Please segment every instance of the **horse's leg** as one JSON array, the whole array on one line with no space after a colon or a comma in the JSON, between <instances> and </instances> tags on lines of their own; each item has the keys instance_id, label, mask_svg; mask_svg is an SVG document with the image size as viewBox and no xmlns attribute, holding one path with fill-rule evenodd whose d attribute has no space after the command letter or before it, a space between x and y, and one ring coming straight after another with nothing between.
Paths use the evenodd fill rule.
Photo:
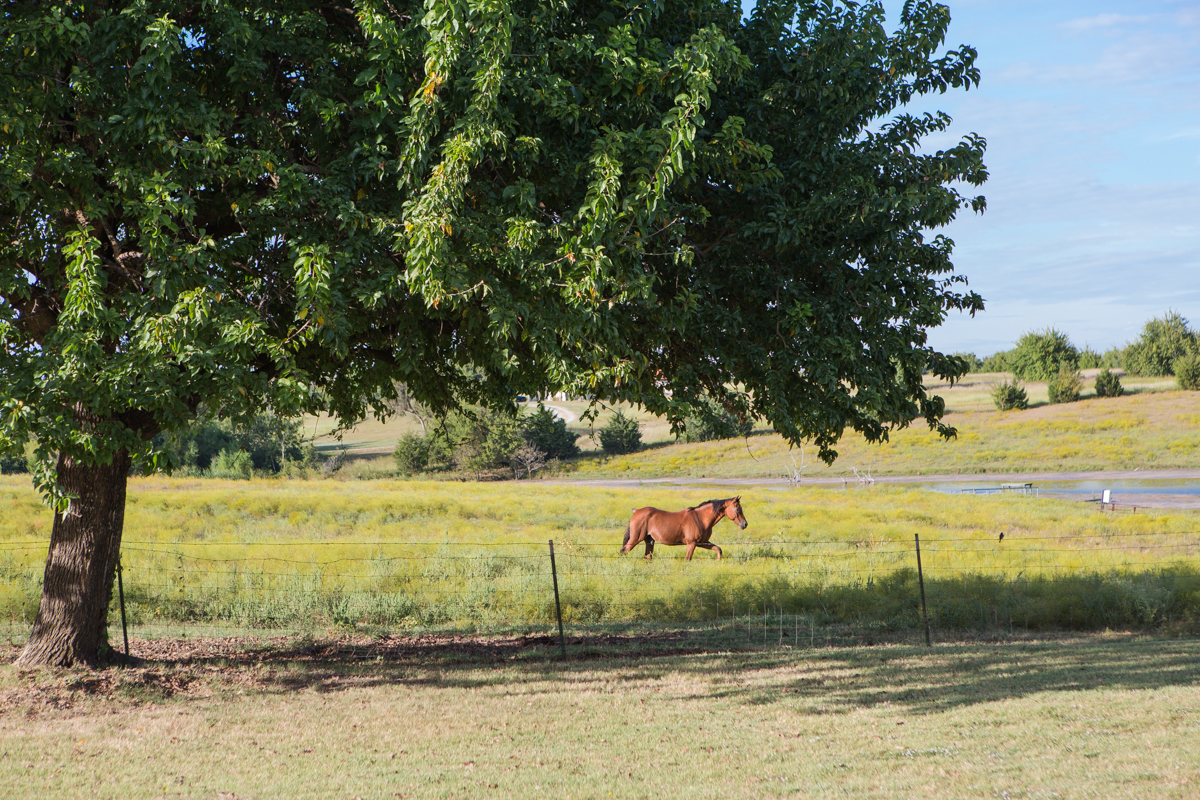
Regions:
<instances>
[{"instance_id":1,"label":"horse's leg","mask_svg":"<svg viewBox=\"0 0 1200 800\"><path fill-rule=\"evenodd\" d=\"M706 542L707 543L698 543L697 546L703 548L711 550L715 550L717 557L718 561L721 560L722 554L721 548L714 544Z\"/></svg>"},{"instance_id":2,"label":"horse's leg","mask_svg":"<svg viewBox=\"0 0 1200 800\"><path fill-rule=\"evenodd\" d=\"M686 560L688 561L692 560L693 553L698 544L694 543L688 543L686 553Z\"/></svg>"},{"instance_id":3,"label":"horse's leg","mask_svg":"<svg viewBox=\"0 0 1200 800\"><path fill-rule=\"evenodd\" d=\"M645 553L644 558L649 560L653 558L653 553L655 542L652 536L647 534L645 538Z\"/></svg>"}]
</instances>

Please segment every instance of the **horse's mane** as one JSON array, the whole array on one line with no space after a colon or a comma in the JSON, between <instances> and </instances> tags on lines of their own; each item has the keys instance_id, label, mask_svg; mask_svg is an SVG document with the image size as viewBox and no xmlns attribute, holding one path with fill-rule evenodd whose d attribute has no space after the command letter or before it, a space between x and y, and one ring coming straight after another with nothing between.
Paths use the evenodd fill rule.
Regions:
<instances>
[{"instance_id":1,"label":"horse's mane","mask_svg":"<svg viewBox=\"0 0 1200 800\"><path fill-rule=\"evenodd\" d=\"M729 502L732 498L725 499L711 499L699 505L710 504L718 511L722 509L725 504Z\"/></svg>"}]
</instances>

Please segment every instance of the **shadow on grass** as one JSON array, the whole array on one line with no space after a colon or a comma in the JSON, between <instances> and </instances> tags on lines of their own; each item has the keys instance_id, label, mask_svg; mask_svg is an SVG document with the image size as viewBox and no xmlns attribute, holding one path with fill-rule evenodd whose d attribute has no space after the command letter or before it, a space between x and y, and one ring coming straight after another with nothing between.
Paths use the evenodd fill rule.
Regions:
<instances>
[{"instance_id":1,"label":"shadow on grass","mask_svg":"<svg viewBox=\"0 0 1200 800\"><path fill-rule=\"evenodd\" d=\"M154 699L169 699L173 689L209 679L243 688L248 680L262 693L331 692L392 686L482 689L552 696L588 691L610 691L614 681L624 683L627 692L662 692L682 702L719 699L750 705L783 704L817 715L887 705L920 715L1049 692L1069 692L1102 689L1143 690L1200 685L1200 641L1194 638L1169 639L1130 634L1092 634L1036 638L1002 637L966 639L925 648L909 631L885 637L819 629L801 630L799 646L793 646L795 632L739 626L735 629L606 629L568 638L568 660L560 661L557 637L542 634L490 637L451 633L408 635L343 636L320 640L304 637L136 640L140 669L129 671L128 684L154 688Z\"/></svg>"}]
</instances>

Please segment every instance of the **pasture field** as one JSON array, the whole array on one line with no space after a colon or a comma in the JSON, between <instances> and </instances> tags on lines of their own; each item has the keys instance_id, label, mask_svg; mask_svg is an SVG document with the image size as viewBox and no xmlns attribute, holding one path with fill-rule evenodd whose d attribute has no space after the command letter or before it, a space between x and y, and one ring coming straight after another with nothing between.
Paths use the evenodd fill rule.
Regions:
<instances>
[{"instance_id":1,"label":"pasture field","mask_svg":"<svg viewBox=\"0 0 1200 800\"><path fill-rule=\"evenodd\" d=\"M640 798L887 797L976 798L1192 798L1200 781L1200 646L1197 641L1120 634L965 641L928 648L905 644L736 650L704 628L676 629L669 640L646 630L622 648L553 662L547 649L508 639L287 638L187 639L170 642L176 657L124 670L22 673L0 666L0 782L7 797L134 799L146 798L430 798L473 797ZM134 649L160 658L168 642L138 639ZM16 647L7 646L0 659L10 663Z\"/></svg>"},{"instance_id":2,"label":"pasture field","mask_svg":"<svg viewBox=\"0 0 1200 800\"><path fill-rule=\"evenodd\" d=\"M870 470L872 475L931 474L977 474L1025 472L1200 468L1200 393L1159 389L1112 398L1088 398L1075 403L1037 406L1024 411L962 410L948 414L945 421L959 430L956 440L943 441L918 422L908 429L894 432L888 444L870 445L849 432L837 446L839 457L832 466L823 465L812 448L792 448L779 436L762 429L748 438L693 444L673 443L665 423L642 414L647 448L636 454L608 457L593 449L555 473L553 477L596 478L707 477L712 478L779 477L801 465L805 477L848 477ZM375 457L353 461L339 474L344 478L386 478L394 473L386 431L416 424L402 419L385 423L371 422L368 433L347 433L348 452L355 453L355 436L369 436L361 441L377 446ZM985 391L971 383L961 391Z\"/></svg>"},{"instance_id":3,"label":"pasture field","mask_svg":"<svg viewBox=\"0 0 1200 800\"><path fill-rule=\"evenodd\" d=\"M831 466L824 466L811 446L802 453L774 434L755 435L745 439L654 447L635 454L580 460L572 477L778 477L806 460L805 477L853 476L855 469L875 475L940 474L1200 468L1200 392L1164 391L1030 408L1024 411L967 411L948 414L945 421L959 430L956 440L944 441L920 423L893 433L888 444L871 445L849 432L838 445L839 459Z\"/></svg>"},{"instance_id":4,"label":"pasture field","mask_svg":"<svg viewBox=\"0 0 1200 800\"><path fill-rule=\"evenodd\" d=\"M847 491L815 488L741 491L749 529L719 522L712 539L726 550L723 562L703 550L688 564L681 548L659 547L653 562L617 553L631 509L647 505L676 509L741 490L663 488L620 489L534 482L479 483L390 481L211 480L151 478L131 480L122 555L126 603L133 625L180 621L277 627L495 630L548 623L554 612L547 541L554 539L564 618L568 625L640 621L685 622L763 615L780 615L788 627L847 622L884 631L915 630L920 621L914 535L920 534L931 619L937 629L1043 630L1125 628L1192 630L1200 620L1200 516L1189 510L1103 515L1093 505L1032 497L948 495L891 486ZM51 517L25 479L0 479L0 619L30 621L36 609Z\"/></svg>"}]
</instances>

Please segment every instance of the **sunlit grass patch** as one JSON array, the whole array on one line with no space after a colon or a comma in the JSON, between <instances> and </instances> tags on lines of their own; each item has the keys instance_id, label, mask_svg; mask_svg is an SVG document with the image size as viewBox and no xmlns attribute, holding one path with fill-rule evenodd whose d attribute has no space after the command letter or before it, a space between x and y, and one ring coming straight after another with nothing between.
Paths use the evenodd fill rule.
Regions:
<instances>
[{"instance_id":1,"label":"sunlit grass patch","mask_svg":"<svg viewBox=\"0 0 1200 800\"><path fill-rule=\"evenodd\" d=\"M872 621L900 628L919 624L914 535L921 535L926 590L935 624L949 626L1077 627L1191 625L1200 602L1195 566L1200 546L1200 523L1192 511L1101 515L1085 504L1017 496L962 496L896 488L705 491L668 488L622 489L531 483L224 481L153 478L132 481L122 557L127 610L134 624L171 620L268 626L502 626L552 620L553 606L548 541L554 539L563 612L567 622L686 621L770 613L809 614L825 622ZM0 522L0 614L11 620L30 620L36 611L50 518L26 483L7 478L0 482L0 500L9 511ZM657 547L654 561L617 553L630 513L642 505L677 508L740 492L751 525L746 532L721 522L712 534L727 558L702 551L685 563L682 548Z\"/></svg>"}]
</instances>

